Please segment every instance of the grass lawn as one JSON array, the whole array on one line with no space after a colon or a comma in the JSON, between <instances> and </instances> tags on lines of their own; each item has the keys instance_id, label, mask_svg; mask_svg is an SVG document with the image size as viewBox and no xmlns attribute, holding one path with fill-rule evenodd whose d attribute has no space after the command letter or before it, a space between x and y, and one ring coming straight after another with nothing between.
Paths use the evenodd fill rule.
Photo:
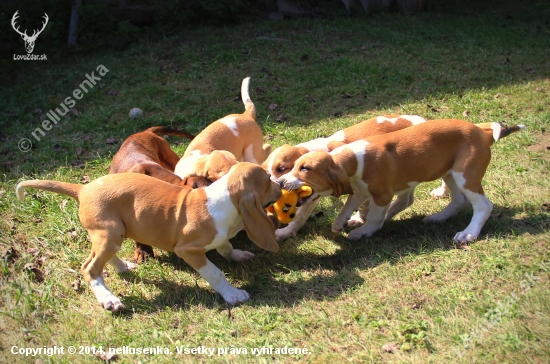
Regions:
<instances>
[{"instance_id":1,"label":"grass lawn","mask_svg":"<svg viewBox=\"0 0 550 364\"><path fill-rule=\"evenodd\" d=\"M35 54L47 53L49 61L3 61L0 76L0 357L10 363L52 363L99 362L90 347L167 348L171 353L144 355L120 353L111 359L119 363L214 362L326 362L489 363L548 363L550 359L550 168L550 8L544 0L517 2L492 0L484 5L455 5L437 2L425 13L415 16L384 14L362 17L251 22L228 28L205 28L183 31L155 40L141 40L125 49L60 55L37 44ZM24 204L16 200L14 185L22 179L51 179L83 184L108 173L111 159L126 136L154 125L175 126L196 134L219 117L244 110L238 93L243 77L251 76L251 94L266 141L276 147L286 143L294 144L331 133L373 116L390 113L417 114L427 118L459 118L475 123L494 121L526 125L527 129L495 143L483 188L495 207L478 240L466 249L456 249L451 238L471 220L471 208L440 225L424 225L421 218L443 209L449 199L434 200L429 193L440 181L418 186L415 203L372 237L353 242L332 234L329 227L346 199L326 198L316 209L324 213L308 222L296 237L282 242L279 254L263 253L242 233L232 240L234 246L258 254L251 262L228 263L214 251L207 254L234 286L249 291L252 300L230 309L199 275L173 254L156 250L158 257L121 276L106 268L105 283L127 306L121 315L103 311L77 271L90 250L89 240L77 217L77 201L49 192L30 190ZM43 116L72 94L92 73L99 78L75 103L74 109L49 130L42 128ZM14 348L64 347L64 355L29 357L11 353ZM170 136L170 145L181 156L187 142ZM117 256L130 260L134 243L127 241ZM132 107L144 109L145 117L133 120L127 114ZM302 350L300 354L281 352L284 347ZM66 354L71 345L83 354Z\"/></svg>"}]
</instances>

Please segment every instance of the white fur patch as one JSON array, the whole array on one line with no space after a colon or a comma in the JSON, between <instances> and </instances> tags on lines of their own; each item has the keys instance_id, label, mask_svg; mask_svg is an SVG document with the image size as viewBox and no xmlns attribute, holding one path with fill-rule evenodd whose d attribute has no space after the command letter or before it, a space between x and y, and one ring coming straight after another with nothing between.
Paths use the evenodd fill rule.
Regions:
<instances>
[{"instance_id":1,"label":"white fur patch","mask_svg":"<svg viewBox=\"0 0 550 364\"><path fill-rule=\"evenodd\" d=\"M238 126L236 122L237 118L238 117L225 117L217 121L227 126L230 130L235 136L239 137Z\"/></svg>"},{"instance_id":2,"label":"white fur patch","mask_svg":"<svg viewBox=\"0 0 550 364\"><path fill-rule=\"evenodd\" d=\"M205 247L206 250L214 249L227 242L228 239L233 237L242 227L243 223L236 207L231 200L231 196L228 190L227 185L228 178L232 174L233 170L232 168L229 173L225 175L217 181L204 189L207 197L206 206L211 217L214 221L217 232L215 237L212 242Z\"/></svg>"},{"instance_id":3,"label":"white fur patch","mask_svg":"<svg viewBox=\"0 0 550 364\"><path fill-rule=\"evenodd\" d=\"M255 159L253 151L253 146L251 143L249 146L244 149L243 156L243 161L259 164L257 160Z\"/></svg>"},{"instance_id":4,"label":"white fur patch","mask_svg":"<svg viewBox=\"0 0 550 364\"><path fill-rule=\"evenodd\" d=\"M376 119L378 124L381 124L385 122L389 122L395 125L396 122L400 119L405 119L411 122L412 125L415 125L423 123L427 120L417 115L400 115L400 116L393 118L388 118L384 116L377 116Z\"/></svg>"},{"instance_id":5,"label":"white fur patch","mask_svg":"<svg viewBox=\"0 0 550 364\"><path fill-rule=\"evenodd\" d=\"M195 150L197 151L192 151L189 155L184 157L179 160L175 168L174 173L178 176L183 179L183 178L195 175L195 170L196 170L195 166L197 161L202 158L206 157L206 155L201 155L199 150Z\"/></svg>"},{"instance_id":6,"label":"white fur patch","mask_svg":"<svg viewBox=\"0 0 550 364\"><path fill-rule=\"evenodd\" d=\"M297 143L296 147L301 147L306 148L309 152L314 151L321 150L328 151L328 142L331 140L328 138L317 138L312 140L298 144Z\"/></svg>"}]
</instances>

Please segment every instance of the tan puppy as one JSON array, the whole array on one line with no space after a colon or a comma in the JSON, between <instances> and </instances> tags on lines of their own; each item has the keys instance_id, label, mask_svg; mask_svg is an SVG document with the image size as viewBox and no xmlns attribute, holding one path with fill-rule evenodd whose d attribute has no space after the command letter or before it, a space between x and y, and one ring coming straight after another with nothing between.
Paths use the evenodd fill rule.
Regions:
<instances>
[{"instance_id":1,"label":"tan puppy","mask_svg":"<svg viewBox=\"0 0 550 364\"><path fill-rule=\"evenodd\" d=\"M274 150L261 166L272 174L272 179L276 180L286 173L291 171L296 160L303 155L312 151L321 150L329 152L342 145L371 136L392 132L425 122L425 118L415 115L387 115L372 118L339 131L326 138L319 138L292 146L286 144ZM300 204L294 220L285 227L276 230L276 240L281 240L294 237L307 220L318 203L319 198L308 200ZM352 227L358 227L364 224L369 206L368 203L360 207L358 212L351 217L347 224ZM446 195L444 183L438 190L439 195Z\"/></svg>"},{"instance_id":2,"label":"tan puppy","mask_svg":"<svg viewBox=\"0 0 550 364\"><path fill-rule=\"evenodd\" d=\"M175 168L175 173L182 178L199 175L198 172L201 167L192 168L197 164L204 164L203 158L216 150L222 150L231 152L238 162L245 161L258 164L262 163L269 154L272 147L268 144L263 145L263 137L262 130L256 122L256 108L249 95L249 87L250 77L243 79L241 90L241 96L246 111L242 114L234 114L228 115L210 124L200 133L194 138L187 148L183 156Z\"/></svg>"},{"instance_id":3,"label":"tan puppy","mask_svg":"<svg viewBox=\"0 0 550 364\"><path fill-rule=\"evenodd\" d=\"M278 246L274 236L274 226L267 217L264 208L274 203L282 195L278 184L270 180L269 174L259 166L251 163L239 163L220 179L207 187L198 189L176 186L142 174L125 173L103 176L86 185L79 185L54 181L32 180L20 182L16 188L18 199L24 201L24 188L37 188L67 195L78 200L80 221L89 234L92 242L92 252L81 267L81 272L91 287L99 303L107 310L118 311L123 308L121 301L105 286L102 276L104 265L109 262L118 273L133 268L134 264L119 259L116 254L125 238L130 238L165 250L174 252L192 267L231 305L248 300L249 294L230 285L221 271L208 260L205 253L213 248L229 260L240 261L252 258L252 253L234 249L228 240L244 227L250 239L258 246L269 251L278 252Z\"/></svg>"},{"instance_id":4,"label":"tan puppy","mask_svg":"<svg viewBox=\"0 0 550 364\"><path fill-rule=\"evenodd\" d=\"M205 178L199 177L193 177L182 179L173 173L175 167L179 160L178 156L170 147L167 141L159 135L173 135L183 137L191 140L195 137L185 131L158 126L154 126L144 131L132 135L124 141L115 155L109 173L121 173L128 172L145 174L175 185L187 186L195 188L209 185L211 182ZM135 241L134 260L139 264L147 258L147 256L154 257L154 253L152 247Z\"/></svg>"},{"instance_id":5,"label":"tan puppy","mask_svg":"<svg viewBox=\"0 0 550 364\"><path fill-rule=\"evenodd\" d=\"M332 226L332 232L340 233L353 212L362 204L370 199L370 207L365 224L349 232L348 239L358 239L364 235L370 236L381 228L383 223L412 204L414 189L419 183L443 178L452 195L452 200L446 208L438 213L425 218L424 222L441 222L457 214L470 201L474 211L471 222L465 230L457 233L454 238L455 242L463 243L475 240L491 212L492 204L484 195L481 182L490 161L491 152L490 148L493 142L514 132L525 129L523 125L503 128L497 123L490 123L488 128L483 125L475 125L461 120L444 119L431 121L388 134L370 137L337 148L330 153L323 151L310 152L299 158L291 172L280 179L280 184L286 189L291 190L307 184L314 190L312 197L320 196L351 194ZM397 194L397 199L392 203L392 197Z\"/></svg>"}]
</instances>

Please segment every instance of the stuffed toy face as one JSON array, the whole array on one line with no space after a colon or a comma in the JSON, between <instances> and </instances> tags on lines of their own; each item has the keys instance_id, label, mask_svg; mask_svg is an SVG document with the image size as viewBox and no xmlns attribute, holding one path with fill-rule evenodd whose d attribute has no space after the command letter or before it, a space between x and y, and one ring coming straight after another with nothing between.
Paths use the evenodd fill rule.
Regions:
<instances>
[{"instance_id":1,"label":"stuffed toy face","mask_svg":"<svg viewBox=\"0 0 550 364\"><path fill-rule=\"evenodd\" d=\"M283 189L281 198L271 207L267 210L276 214L278 219L282 223L287 224L291 222L294 218L296 214L297 206L299 199L312 195L312 189L308 186L303 186L299 189L290 191Z\"/></svg>"}]
</instances>

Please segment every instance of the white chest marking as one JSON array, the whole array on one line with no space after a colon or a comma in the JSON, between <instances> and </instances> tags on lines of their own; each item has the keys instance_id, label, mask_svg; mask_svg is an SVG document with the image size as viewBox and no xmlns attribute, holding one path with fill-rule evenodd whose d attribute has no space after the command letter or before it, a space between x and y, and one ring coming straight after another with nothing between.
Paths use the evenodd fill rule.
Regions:
<instances>
[{"instance_id":1,"label":"white chest marking","mask_svg":"<svg viewBox=\"0 0 550 364\"><path fill-rule=\"evenodd\" d=\"M208 187L203 190L206 192L207 200L206 205L209 213L214 222L217 231L215 237L212 242L205 247L206 250L214 249L225 243L228 239L233 237L243 226L242 219L237 209L231 200L231 196L228 190L227 185L228 178L232 172L230 172Z\"/></svg>"}]
</instances>

